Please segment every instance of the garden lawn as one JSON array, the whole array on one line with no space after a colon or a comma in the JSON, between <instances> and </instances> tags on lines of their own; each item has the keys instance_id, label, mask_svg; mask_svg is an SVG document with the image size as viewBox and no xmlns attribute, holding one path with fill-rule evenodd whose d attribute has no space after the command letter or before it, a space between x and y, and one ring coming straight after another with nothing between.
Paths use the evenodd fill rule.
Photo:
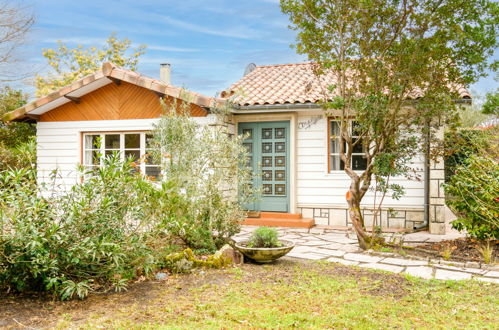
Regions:
<instances>
[{"instance_id":1,"label":"garden lawn","mask_svg":"<svg viewBox=\"0 0 499 330\"><path fill-rule=\"evenodd\" d=\"M472 281L452 282L428 281L364 269L323 262L308 262L291 259L285 259L273 265L261 265L245 264L240 267L221 270L209 270L186 275L171 276L166 280L158 282L148 281L136 283L125 293L94 294L84 301L59 302L21 297L0 298L0 325L17 327L21 325L34 327L81 328L166 328L280 328L295 327L318 328L412 328L416 327L435 328L495 328L499 322L499 285Z\"/></svg>"}]
</instances>

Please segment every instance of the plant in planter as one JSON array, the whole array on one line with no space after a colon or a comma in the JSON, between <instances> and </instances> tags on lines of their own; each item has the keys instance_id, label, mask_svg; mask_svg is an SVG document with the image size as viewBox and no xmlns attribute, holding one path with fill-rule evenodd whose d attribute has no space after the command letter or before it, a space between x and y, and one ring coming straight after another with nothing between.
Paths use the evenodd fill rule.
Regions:
<instances>
[{"instance_id":1,"label":"plant in planter","mask_svg":"<svg viewBox=\"0 0 499 330\"><path fill-rule=\"evenodd\" d=\"M235 244L235 247L247 257L259 263L269 263L287 254L294 246L293 242L278 239L278 234L275 229L266 227L259 227L252 235L249 240L241 242Z\"/></svg>"}]
</instances>

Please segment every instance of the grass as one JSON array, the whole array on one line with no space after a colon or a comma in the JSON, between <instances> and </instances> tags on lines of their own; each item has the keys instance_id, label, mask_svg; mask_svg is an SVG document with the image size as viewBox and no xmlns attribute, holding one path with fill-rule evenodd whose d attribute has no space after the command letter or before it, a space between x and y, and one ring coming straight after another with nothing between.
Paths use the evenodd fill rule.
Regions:
<instances>
[{"instance_id":1,"label":"grass","mask_svg":"<svg viewBox=\"0 0 499 330\"><path fill-rule=\"evenodd\" d=\"M94 328L99 327L125 329L134 328L148 329L153 328L169 329L192 328L286 328L290 327L311 328L415 328L494 328L499 322L499 285L470 281L455 282L429 281L369 270L321 262L303 262L286 260L271 266L245 265L237 268L176 276L162 282L146 282L135 285L126 293L101 296L95 295L82 302L57 303L51 310L47 325L62 329L67 328ZM29 324L29 319L22 324Z\"/></svg>"}]
</instances>

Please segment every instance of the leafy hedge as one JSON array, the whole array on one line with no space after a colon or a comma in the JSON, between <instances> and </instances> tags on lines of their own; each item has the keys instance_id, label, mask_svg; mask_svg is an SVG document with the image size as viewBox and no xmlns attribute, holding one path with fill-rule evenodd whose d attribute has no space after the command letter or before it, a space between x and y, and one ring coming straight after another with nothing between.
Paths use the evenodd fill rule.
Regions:
<instances>
[{"instance_id":1,"label":"leafy hedge","mask_svg":"<svg viewBox=\"0 0 499 330\"><path fill-rule=\"evenodd\" d=\"M478 153L482 150L490 146L491 133L487 130L469 129L465 129L457 131L447 132L445 136L445 182L449 182L458 167L463 164L470 156Z\"/></svg>"},{"instance_id":2,"label":"leafy hedge","mask_svg":"<svg viewBox=\"0 0 499 330\"><path fill-rule=\"evenodd\" d=\"M460 134L467 138L467 147L455 153L456 163L453 172L445 186L447 204L456 215L458 219L451 223L453 227L461 231L465 230L471 236L481 239L499 239L499 157L497 128L489 131L464 131Z\"/></svg>"},{"instance_id":3,"label":"leafy hedge","mask_svg":"<svg viewBox=\"0 0 499 330\"><path fill-rule=\"evenodd\" d=\"M452 226L459 230L466 230L469 235L482 239L499 239L499 163L494 159L477 155L473 155L464 162L465 163L457 168L456 172L452 177L446 187L446 192L449 196L447 203L457 216L457 220L452 222Z\"/></svg>"}]
</instances>

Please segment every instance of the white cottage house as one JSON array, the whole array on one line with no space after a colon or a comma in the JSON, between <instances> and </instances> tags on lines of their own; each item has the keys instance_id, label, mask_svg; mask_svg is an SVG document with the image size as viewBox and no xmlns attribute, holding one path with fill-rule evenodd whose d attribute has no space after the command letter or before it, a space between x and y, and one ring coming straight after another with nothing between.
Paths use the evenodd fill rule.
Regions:
<instances>
[{"instance_id":1,"label":"white cottage house","mask_svg":"<svg viewBox=\"0 0 499 330\"><path fill-rule=\"evenodd\" d=\"M229 125L233 132L248 135L245 145L251 156L249 163L260 176L254 183L262 188L261 198L247 207L255 216L246 220L246 224L306 227L317 225L343 228L350 226L345 195L350 184L349 178L344 171L335 147L339 142L332 137L337 129L337 121L326 116L318 103L322 96L310 63L262 66L248 65L244 76L221 94L222 99L233 96L236 103ZM201 123L209 123L215 120L209 109L217 100L172 86L169 79L169 65L162 65L160 81L105 63L100 71L49 95L34 101L6 115L5 120L37 122L37 161L39 182L47 182L53 170L59 170L61 182L67 186L74 184L79 178L75 169L77 165L100 166L101 162L95 162L94 154L121 150L123 155L141 157L147 150L148 133L162 113L159 97L171 103L177 98L183 98L190 103L193 119ZM383 228L406 229L429 226L431 233L445 233L444 196L441 186L444 178L444 162L432 162L427 165L422 155L412 160L411 166L419 172L422 179L417 182L398 177L393 180L405 187L406 194L400 200L384 199L381 223ZM363 210L367 225L370 225L374 194L368 193L363 200ZM361 153L352 155L354 169L362 170L365 165ZM142 164L144 174L155 176L159 169L153 164ZM460 98L465 102L470 101L470 94L464 89L460 89ZM96 151L94 141L98 136L104 141Z\"/></svg>"}]
</instances>

